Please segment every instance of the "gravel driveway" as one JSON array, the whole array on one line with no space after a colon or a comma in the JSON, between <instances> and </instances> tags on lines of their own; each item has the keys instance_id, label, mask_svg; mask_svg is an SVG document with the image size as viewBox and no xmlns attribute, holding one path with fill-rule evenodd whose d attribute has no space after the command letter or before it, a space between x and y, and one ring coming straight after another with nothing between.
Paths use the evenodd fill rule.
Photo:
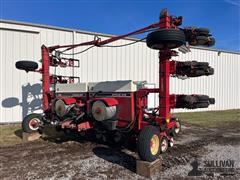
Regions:
<instances>
[{"instance_id":1,"label":"gravel driveway","mask_svg":"<svg viewBox=\"0 0 240 180\"><path fill-rule=\"evenodd\" d=\"M135 152L130 150L118 147L112 148L106 145L96 143L83 140L79 141L72 141L74 140L65 141L52 138L44 138L33 142L24 143L11 146L1 147L0 151L1 167L0 175L1 179L91 179L146 179L135 173L136 160L137 156ZM189 124L185 124L180 135L175 140L175 146L171 148L168 152L162 155L163 161L163 170L158 172L152 179L209 179L210 177L214 179L239 179L240 157L240 134L239 132L240 126L237 122L222 127L207 129ZM231 159L234 163L234 172L231 174L224 174L220 172L207 173L205 168L206 162L212 162L217 163L226 161ZM193 163L197 164L197 176L188 176L190 172L195 172Z\"/></svg>"}]
</instances>

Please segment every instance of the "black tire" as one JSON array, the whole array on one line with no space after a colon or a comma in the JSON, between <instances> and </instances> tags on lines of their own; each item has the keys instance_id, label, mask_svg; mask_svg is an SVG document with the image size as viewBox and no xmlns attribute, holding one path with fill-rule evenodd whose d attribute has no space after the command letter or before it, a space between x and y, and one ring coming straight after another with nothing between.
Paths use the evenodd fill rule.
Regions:
<instances>
[{"instance_id":1,"label":"black tire","mask_svg":"<svg viewBox=\"0 0 240 180\"><path fill-rule=\"evenodd\" d=\"M215 38L211 37L210 38L210 39L208 43L207 44L208 46L212 46L215 45Z\"/></svg>"},{"instance_id":2,"label":"black tire","mask_svg":"<svg viewBox=\"0 0 240 180\"><path fill-rule=\"evenodd\" d=\"M20 70L25 70L26 72L30 71L34 71L34 70L38 69L38 64L36 62L32 61L18 61L17 63L16 61L15 67Z\"/></svg>"},{"instance_id":3,"label":"black tire","mask_svg":"<svg viewBox=\"0 0 240 180\"><path fill-rule=\"evenodd\" d=\"M210 105L211 104L215 104L215 98L209 98Z\"/></svg>"},{"instance_id":4,"label":"black tire","mask_svg":"<svg viewBox=\"0 0 240 180\"><path fill-rule=\"evenodd\" d=\"M204 45L209 41L209 37L205 36L198 36L196 37L197 43L197 45Z\"/></svg>"},{"instance_id":5,"label":"black tire","mask_svg":"<svg viewBox=\"0 0 240 180\"><path fill-rule=\"evenodd\" d=\"M196 97L191 95L183 95L183 97L182 97L184 102L187 103L194 104L192 103L196 102Z\"/></svg>"},{"instance_id":6,"label":"black tire","mask_svg":"<svg viewBox=\"0 0 240 180\"><path fill-rule=\"evenodd\" d=\"M177 136L181 131L181 121L177 118L173 121L177 121L175 122L179 124L176 124L176 126L173 126L171 131L173 132L171 133L173 137Z\"/></svg>"},{"instance_id":7,"label":"black tire","mask_svg":"<svg viewBox=\"0 0 240 180\"><path fill-rule=\"evenodd\" d=\"M209 100L209 96L205 95L197 95L198 101L208 101Z\"/></svg>"},{"instance_id":8,"label":"black tire","mask_svg":"<svg viewBox=\"0 0 240 180\"><path fill-rule=\"evenodd\" d=\"M22 122L22 127L23 131L27 133L31 133L35 132L39 130L39 127L42 121L42 115L33 113L34 114L30 114L25 117ZM33 126L32 124L33 120L36 125Z\"/></svg>"},{"instance_id":9,"label":"black tire","mask_svg":"<svg viewBox=\"0 0 240 180\"><path fill-rule=\"evenodd\" d=\"M194 109L197 108L207 108L208 107L210 103L207 101L205 102L199 102L194 104L192 108Z\"/></svg>"},{"instance_id":10,"label":"black tire","mask_svg":"<svg viewBox=\"0 0 240 180\"><path fill-rule=\"evenodd\" d=\"M155 31L148 34L147 37L146 42L148 47L154 49L159 50L168 49L172 49L177 48L181 46L186 43L184 31L177 29L161 29L156 31Z\"/></svg>"},{"instance_id":11,"label":"black tire","mask_svg":"<svg viewBox=\"0 0 240 180\"><path fill-rule=\"evenodd\" d=\"M150 126L145 126L140 132L138 138L138 153L141 159L145 161L151 162L155 160L159 157L160 151L160 132L156 127L152 126L148 125ZM156 152L152 153L151 148L151 141L153 137L156 138L158 138L159 143L159 146Z\"/></svg>"},{"instance_id":12,"label":"black tire","mask_svg":"<svg viewBox=\"0 0 240 180\"><path fill-rule=\"evenodd\" d=\"M209 63L207 62L200 62L194 61L194 66L200 68L205 68L209 66Z\"/></svg>"},{"instance_id":13,"label":"black tire","mask_svg":"<svg viewBox=\"0 0 240 180\"><path fill-rule=\"evenodd\" d=\"M209 29L205 28L199 28L195 29L195 30L198 35L208 35L209 33Z\"/></svg>"},{"instance_id":14,"label":"black tire","mask_svg":"<svg viewBox=\"0 0 240 180\"><path fill-rule=\"evenodd\" d=\"M161 153L165 153L168 149L169 145L169 142L167 138L166 137L162 137L160 143L160 151Z\"/></svg>"},{"instance_id":15,"label":"black tire","mask_svg":"<svg viewBox=\"0 0 240 180\"><path fill-rule=\"evenodd\" d=\"M206 75L208 76L209 75L213 75L214 73L214 68L208 68L207 71Z\"/></svg>"},{"instance_id":16,"label":"black tire","mask_svg":"<svg viewBox=\"0 0 240 180\"><path fill-rule=\"evenodd\" d=\"M191 77L197 77L202 76L206 74L204 70L197 70L193 72L192 72L190 76L189 77L193 76Z\"/></svg>"},{"instance_id":17,"label":"black tire","mask_svg":"<svg viewBox=\"0 0 240 180\"><path fill-rule=\"evenodd\" d=\"M174 146L174 138L172 137L170 137L170 139L168 143L168 147L170 147L170 148Z\"/></svg>"},{"instance_id":18,"label":"black tire","mask_svg":"<svg viewBox=\"0 0 240 180\"><path fill-rule=\"evenodd\" d=\"M204 46L213 46L215 43L215 39L212 37L202 36L198 36L196 37L197 43L197 45Z\"/></svg>"}]
</instances>

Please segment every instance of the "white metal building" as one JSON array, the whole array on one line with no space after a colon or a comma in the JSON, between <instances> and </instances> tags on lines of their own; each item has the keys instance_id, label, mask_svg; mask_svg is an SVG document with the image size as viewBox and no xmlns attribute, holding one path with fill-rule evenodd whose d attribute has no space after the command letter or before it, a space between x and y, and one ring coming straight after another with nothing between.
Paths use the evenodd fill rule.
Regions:
<instances>
[{"instance_id":1,"label":"white metal building","mask_svg":"<svg viewBox=\"0 0 240 180\"><path fill-rule=\"evenodd\" d=\"M15 68L15 62L19 60L34 60L40 63L41 56L41 52L40 48L43 43L47 46L69 44L92 40L97 35L103 39L109 37L110 35L89 32L42 25L25 23L12 21L0 20L0 77L0 85L1 89L0 98L1 103L0 108L0 123L15 122L21 121L23 116L31 112L40 110L41 102L41 75L36 73L26 73ZM119 48L109 48L105 47L99 48L95 47L88 51L74 57L80 60L80 68L75 69L69 68L62 70L57 70L57 74L61 73L63 75L73 74L80 77L80 81L85 82L115 80L123 80L146 81L154 86L158 87L158 52L154 50L149 49L144 42L140 42L133 45ZM193 60L209 62L211 66L216 70L214 76L193 78L184 80L175 78L171 78L171 93L188 94L205 94L216 99L215 105L211 105L208 109L196 109L201 111L212 110L239 109L240 105L240 53L227 51L193 47L190 53L180 55L176 60ZM126 39L111 43L114 45L124 44L135 40L133 39ZM86 47L76 49L73 51L78 52Z\"/></svg>"}]
</instances>

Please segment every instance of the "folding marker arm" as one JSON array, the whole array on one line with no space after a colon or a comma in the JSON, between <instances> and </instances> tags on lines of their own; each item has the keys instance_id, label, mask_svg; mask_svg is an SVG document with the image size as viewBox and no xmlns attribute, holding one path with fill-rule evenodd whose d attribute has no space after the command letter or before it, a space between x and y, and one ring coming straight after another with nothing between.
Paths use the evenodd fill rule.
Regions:
<instances>
[{"instance_id":1,"label":"folding marker arm","mask_svg":"<svg viewBox=\"0 0 240 180\"><path fill-rule=\"evenodd\" d=\"M161 27L160 26L160 22L159 22L140 29L123 35L111 37L111 38L101 41L101 39L96 37L93 41L84 42L79 44L70 45L66 45L60 46L61 45L53 46L49 47L50 52L51 51L62 48L68 48L64 50L67 51L75 48L81 46L93 45L100 46L116 41L120 39L128 37L134 35L140 34L152 29Z\"/></svg>"}]
</instances>

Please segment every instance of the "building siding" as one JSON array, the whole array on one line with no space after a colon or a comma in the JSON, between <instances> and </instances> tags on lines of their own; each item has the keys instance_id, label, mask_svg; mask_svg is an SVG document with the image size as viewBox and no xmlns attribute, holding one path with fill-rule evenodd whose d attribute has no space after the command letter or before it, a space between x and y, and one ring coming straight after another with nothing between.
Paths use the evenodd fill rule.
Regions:
<instances>
[{"instance_id":1,"label":"building siding","mask_svg":"<svg viewBox=\"0 0 240 180\"><path fill-rule=\"evenodd\" d=\"M42 44L49 46L61 44L69 44L92 40L97 33L90 33L73 30L26 24L16 23L4 21L0 21L0 53L1 89L0 98L1 102L0 115L0 123L17 122L21 121L26 114L32 112L41 112L40 107L40 102L41 75L37 73L26 73L15 68L15 62L19 60L34 60L40 64L41 56L41 51L40 49ZM133 45L119 48L105 47L95 47L84 53L73 56L69 56L80 60L80 67L75 69L71 68L56 68L57 74L79 76L82 82L121 80L125 80L130 79L136 81L142 81L146 80L148 83L155 84L158 88L158 52L147 48L145 42L140 42ZM205 94L216 98L216 103L206 109L196 109L195 111L234 109L240 109L240 79L240 54L217 50L205 49L191 48L191 52L186 54L179 53L179 56L173 59L183 61L192 60L209 62L211 66L216 70L214 76L205 77L191 78L184 80L176 78L171 78L170 85L171 93L182 94ZM134 40L124 39L110 44L117 45L128 43ZM79 52L87 47L79 47L69 52ZM102 40L110 36L108 35L97 34ZM172 112L184 112L190 110L176 110ZM50 71L54 71L53 67Z\"/></svg>"}]
</instances>

